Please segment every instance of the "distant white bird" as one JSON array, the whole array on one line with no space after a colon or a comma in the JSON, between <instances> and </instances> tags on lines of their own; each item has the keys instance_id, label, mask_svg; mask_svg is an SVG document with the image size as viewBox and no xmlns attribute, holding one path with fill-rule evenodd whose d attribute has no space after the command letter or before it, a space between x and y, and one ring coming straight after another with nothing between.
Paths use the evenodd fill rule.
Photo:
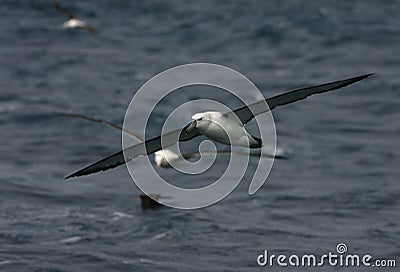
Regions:
<instances>
[{"instance_id":1,"label":"distant white bird","mask_svg":"<svg viewBox=\"0 0 400 272\"><path fill-rule=\"evenodd\" d=\"M178 141L188 141L200 135L203 135L211 139L224 144L243 145L247 136L247 141L251 147L261 147L262 141L247 133L243 126L254 118L255 116L284 105L292 103L296 101L305 99L310 96L316 94L323 93L341 88L365 79L373 74L368 74L360 76L324 84L296 89L237 109L226 113L214 112L208 112L196 114L192 116L192 122L182 128L151 139L139 144L129 147L88 166L66 177L67 178L86 175L114 168L140 156L151 154L157 151L174 144ZM224 134L229 134L232 143L227 142L227 135ZM269 105L269 110L264 107L265 103ZM163 138L163 146L161 143L161 138Z\"/></svg>"},{"instance_id":2,"label":"distant white bird","mask_svg":"<svg viewBox=\"0 0 400 272\"><path fill-rule=\"evenodd\" d=\"M178 162L184 159L189 159L203 155L216 154L235 154L242 155L259 156L262 154L259 150L255 152L249 152L251 153L244 152L227 150L205 151L198 151L187 153L181 155L174 152L168 149L162 149L154 152L155 158L154 158L157 166L166 168L173 167L169 164L172 162ZM273 159L287 160L288 158L286 156L278 154L273 155L264 153L262 155L264 158Z\"/></svg>"},{"instance_id":3,"label":"distant white bird","mask_svg":"<svg viewBox=\"0 0 400 272\"><path fill-rule=\"evenodd\" d=\"M56 0L52 0L52 3L55 8L61 13L67 17L68 19L67 21L63 22L62 26L66 29L76 29L80 28L81 29L85 29L91 32L92 33L97 33L97 30L89 24L84 21L80 20L75 16L71 13L67 11L63 8L61 6Z\"/></svg>"},{"instance_id":4,"label":"distant white bird","mask_svg":"<svg viewBox=\"0 0 400 272\"><path fill-rule=\"evenodd\" d=\"M260 152L247 153L245 152L233 152L229 150L206 151L202 151L201 153L197 151L183 154L182 155L174 152L168 149L163 149L155 152L154 155L154 160L157 166L157 167L170 168L172 162L178 162L184 159L189 159L203 155L212 154L229 154L233 153L241 155L259 156ZM136 134L117 125L107 121L80 114L61 113L61 115L65 116L74 117L87 120L101 124L121 131L130 137L134 139L139 142L143 142L142 138ZM284 155L277 155L263 154L264 157L272 159L287 159Z\"/></svg>"}]
</instances>

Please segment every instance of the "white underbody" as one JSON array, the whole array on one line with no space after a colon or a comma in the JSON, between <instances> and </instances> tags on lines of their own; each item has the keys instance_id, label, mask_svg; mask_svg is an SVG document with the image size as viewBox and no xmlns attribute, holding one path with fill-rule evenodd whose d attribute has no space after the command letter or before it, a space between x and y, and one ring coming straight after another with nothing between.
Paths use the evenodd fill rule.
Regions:
<instances>
[{"instance_id":1,"label":"white underbody","mask_svg":"<svg viewBox=\"0 0 400 272\"><path fill-rule=\"evenodd\" d=\"M205 136L220 143L228 145L241 146L249 147L249 145L253 145L259 144L245 129L238 118L234 115L225 115L220 112L206 112L195 114L192 118L197 121L196 127L199 132Z\"/></svg>"},{"instance_id":2,"label":"white underbody","mask_svg":"<svg viewBox=\"0 0 400 272\"><path fill-rule=\"evenodd\" d=\"M172 151L167 149L162 149L164 150L160 150L154 153L155 155L154 159L156 163L157 167L162 167L167 168L171 167L170 162L178 161L182 159L182 157L178 154Z\"/></svg>"},{"instance_id":3,"label":"white underbody","mask_svg":"<svg viewBox=\"0 0 400 272\"><path fill-rule=\"evenodd\" d=\"M73 18L66 21L63 24L63 28L75 29L76 28L87 28L87 23L78 19Z\"/></svg>"}]
</instances>

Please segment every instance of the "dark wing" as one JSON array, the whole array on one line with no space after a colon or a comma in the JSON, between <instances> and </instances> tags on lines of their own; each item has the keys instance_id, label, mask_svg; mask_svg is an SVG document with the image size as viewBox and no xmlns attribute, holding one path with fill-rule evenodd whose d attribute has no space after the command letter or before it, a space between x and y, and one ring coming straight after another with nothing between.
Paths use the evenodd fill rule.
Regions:
<instances>
[{"instance_id":1,"label":"dark wing","mask_svg":"<svg viewBox=\"0 0 400 272\"><path fill-rule=\"evenodd\" d=\"M211 154L216 154L214 153L221 154L230 154L232 153L242 155L259 156L262 154L259 152L251 152L249 153L236 151L224 150L218 150L216 151L202 151L201 154L206 154L204 155ZM280 159L284 160L289 159L285 156L279 155L274 155L263 153L263 156L268 158L275 159ZM188 153L182 155L183 158L188 159L195 157L200 156L200 152L197 151Z\"/></svg>"},{"instance_id":2,"label":"dark wing","mask_svg":"<svg viewBox=\"0 0 400 272\"><path fill-rule=\"evenodd\" d=\"M142 143L129 147L103 159L84 168L66 177L66 179L74 177L82 176L114 168L127 162L137 157L151 154L157 151L162 149L161 140L163 138L163 147L167 147L172 145L176 143L179 136L179 141L187 141L196 137L201 134L195 129L191 130L190 133L186 133L186 129L192 124L190 123L183 128L184 129L179 129L151 139L146 141L145 143Z\"/></svg>"},{"instance_id":3,"label":"dark wing","mask_svg":"<svg viewBox=\"0 0 400 272\"><path fill-rule=\"evenodd\" d=\"M60 113L60 115L65 116L79 118L91 121L91 122L95 122L118 130L121 131L139 142L143 142L143 139L138 135L130 131L123 128L124 127L119 126L107 121L80 114Z\"/></svg>"},{"instance_id":4,"label":"dark wing","mask_svg":"<svg viewBox=\"0 0 400 272\"><path fill-rule=\"evenodd\" d=\"M260 101L255 103L248 106L247 105L237 109L227 114L235 113L244 125L251 120L257 115L269 111L266 108L265 101L269 105L269 110L273 110L274 108L295 102L301 100L305 99L311 95L318 94L338 89L349 85L365 79L374 74L368 74L347 79L324 84L313 86L296 89L273 97L269 98L264 101Z\"/></svg>"},{"instance_id":5,"label":"dark wing","mask_svg":"<svg viewBox=\"0 0 400 272\"><path fill-rule=\"evenodd\" d=\"M85 29L94 34L98 34L100 32L92 26L86 23L86 25L84 27Z\"/></svg>"},{"instance_id":6,"label":"dark wing","mask_svg":"<svg viewBox=\"0 0 400 272\"><path fill-rule=\"evenodd\" d=\"M67 11L63 8L62 8L58 2L59 1L53 0L52 1L53 6L57 9L57 10L68 18L70 19L77 18L74 15Z\"/></svg>"}]
</instances>

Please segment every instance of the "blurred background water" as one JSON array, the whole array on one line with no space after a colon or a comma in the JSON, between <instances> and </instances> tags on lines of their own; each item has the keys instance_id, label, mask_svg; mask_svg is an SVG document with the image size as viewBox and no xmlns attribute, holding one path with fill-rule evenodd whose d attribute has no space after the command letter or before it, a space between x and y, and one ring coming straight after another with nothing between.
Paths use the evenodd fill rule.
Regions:
<instances>
[{"instance_id":1,"label":"blurred background water","mask_svg":"<svg viewBox=\"0 0 400 272\"><path fill-rule=\"evenodd\" d=\"M63 30L60 25L64 19L47 0L2 0L0 7L0 164L0 271L266 271L257 265L256 258L266 249L275 254L323 254L334 250L339 241L346 243L351 254L370 254L375 258L398 258L400 254L400 175L399 164L400 106L399 48L400 40L399 1L349 1L144 1L62 1L61 5L101 30L100 34L94 35L82 30ZM216 205L198 210L179 210L168 208L143 211L139 204L139 189L133 184L125 167L69 181L64 181L64 176L121 148L121 133L94 124L58 116L59 112L82 113L121 124L132 96L148 79L167 68L191 62L211 62L231 67L249 77L267 97L297 87L336 80L365 73L376 73L374 77L339 92L322 95L274 110L279 147L288 152L289 160L275 162L267 183L253 196L247 194L249 180L245 179L231 195ZM169 169L159 171L182 186L198 181ZM157 113L163 119L176 105L176 100L165 100ZM217 177L228 158L220 158L204 179ZM323 271L369 271L362 268L324 267ZM160 126L156 119L149 124L151 130ZM173 99L190 100L190 95ZM228 100L221 92L219 99ZM295 270L313 271L306 267Z\"/></svg>"}]
</instances>

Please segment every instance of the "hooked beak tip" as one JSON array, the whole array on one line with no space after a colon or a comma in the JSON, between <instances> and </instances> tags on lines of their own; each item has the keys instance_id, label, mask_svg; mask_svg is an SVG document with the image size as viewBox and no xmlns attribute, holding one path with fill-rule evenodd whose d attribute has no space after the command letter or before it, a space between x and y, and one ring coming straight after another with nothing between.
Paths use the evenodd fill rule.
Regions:
<instances>
[{"instance_id":1,"label":"hooked beak tip","mask_svg":"<svg viewBox=\"0 0 400 272\"><path fill-rule=\"evenodd\" d=\"M196 129L197 123L197 122L198 121L194 120L192 122L186 130L186 134L189 134L195 127Z\"/></svg>"}]
</instances>

